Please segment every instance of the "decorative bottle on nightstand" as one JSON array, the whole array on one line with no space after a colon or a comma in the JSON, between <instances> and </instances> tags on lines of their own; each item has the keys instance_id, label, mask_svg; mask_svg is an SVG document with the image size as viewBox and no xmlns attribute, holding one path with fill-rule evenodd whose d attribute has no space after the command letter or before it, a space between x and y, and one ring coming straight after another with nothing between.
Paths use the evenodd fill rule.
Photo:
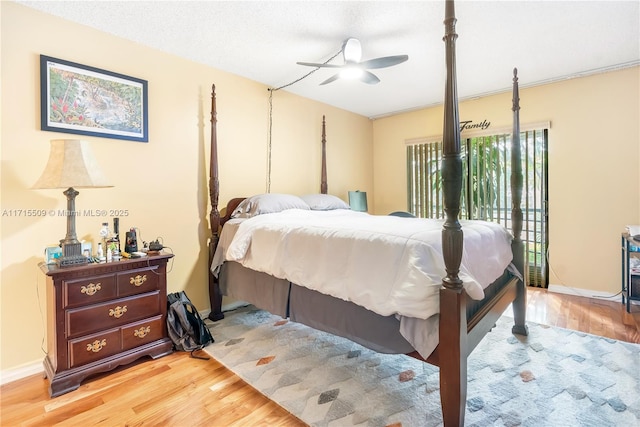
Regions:
<instances>
[{"instance_id":1,"label":"decorative bottle on nightstand","mask_svg":"<svg viewBox=\"0 0 640 427\"><path fill-rule=\"evenodd\" d=\"M119 218L114 218L114 228L113 235L108 239L107 244L107 249L111 249L112 253L113 260L120 260L121 258L120 240L119 235Z\"/></svg>"},{"instance_id":2,"label":"decorative bottle on nightstand","mask_svg":"<svg viewBox=\"0 0 640 427\"><path fill-rule=\"evenodd\" d=\"M100 228L99 234L103 241L107 239L109 236L109 232L108 223L104 222L106 223L102 223L101 230Z\"/></svg>"},{"instance_id":3,"label":"decorative bottle on nightstand","mask_svg":"<svg viewBox=\"0 0 640 427\"><path fill-rule=\"evenodd\" d=\"M119 218L113 218L114 233L113 240L117 245L116 250L113 252L117 252L117 254L119 254L121 250L119 232Z\"/></svg>"}]
</instances>

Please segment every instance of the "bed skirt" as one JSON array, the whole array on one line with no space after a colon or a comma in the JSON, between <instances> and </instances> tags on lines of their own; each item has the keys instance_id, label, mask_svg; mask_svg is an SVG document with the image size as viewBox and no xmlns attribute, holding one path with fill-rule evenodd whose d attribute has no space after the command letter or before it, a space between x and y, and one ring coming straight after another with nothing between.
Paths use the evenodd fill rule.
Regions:
<instances>
[{"instance_id":1,"label":"bed skirt","mask_svg":"<svg viewBox=\"0 0 640 427\"><path fill-rule=\"evenodd\" d=\"M410 343L419 339L412 337L408 339L403 336L400 316L383 316L373 312L351 302L338 299L266 274L249 269L236 262L228 261L221 266L219 277L221 294L248 303L282 317L336 335L341 336L380 353L407 354L416 350L426 358L425 352ZM485 290L486 301L496 294L513 277L508 271ZM467 318L471 318L482 306L484 302L467 298ZM436 318L430 325L433 331L423 331L438 336L438 324Z\"/></svg>"}]
</instances>

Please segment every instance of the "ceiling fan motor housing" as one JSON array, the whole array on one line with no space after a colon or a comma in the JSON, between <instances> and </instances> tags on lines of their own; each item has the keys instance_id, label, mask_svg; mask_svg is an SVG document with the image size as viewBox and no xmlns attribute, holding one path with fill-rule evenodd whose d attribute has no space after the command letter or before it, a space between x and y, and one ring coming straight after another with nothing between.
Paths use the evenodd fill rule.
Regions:
<instances>
[{"instance_id":1,"label":"ceiling fan motor housing","mask_svg":"<svg viewBox=\"0 0 640 427\"><path fill-rule=\"evenodd\" d=\"M355 62L360 62L362 53L360 40L353 38L348 38L343 44L343 56L346 63Z\"/></svg>"}]
</instances>

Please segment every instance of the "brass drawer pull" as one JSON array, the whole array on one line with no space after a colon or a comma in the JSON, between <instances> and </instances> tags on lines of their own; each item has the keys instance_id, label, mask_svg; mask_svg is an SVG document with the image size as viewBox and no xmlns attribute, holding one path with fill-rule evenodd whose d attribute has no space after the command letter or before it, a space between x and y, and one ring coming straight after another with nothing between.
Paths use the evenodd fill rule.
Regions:
<instances>
[{"instance_id":1,"label":"brass drawer pull","mask_svg":"<svg viewBox=\"0 0 640 427\"><path fill-rule=\"evenodd\" d=\"M131 284L137 287L141 286L147 280L147 276L145 275L141 276L139 275L134 276L136 277L131 277L130 280L130 284Z\"/></svg>"},{"instance_id":2,"label":"brass drawer pull","mask_svg":"<svg viewBox=\"0 0 640 427\"><path fill-rule=\"evenodd\" d=\"M100 340L96 340L92 343L87 344L87 351L90 351L96 353L100 351L105 347L106 347L106 339L102 339L100 342Z\"/></svg>"},{"instance_id":3,"label":"brass drawer pull","mask_svg":"<svg viewBox=\"0 0 640 427\"><path fill-rule=\"evenodd\" d=\"M99 282L95 284L91 283L87 286L82 286L80 292L92 297L94 295L103 288L101 288L101 283Z\"/></svg>"},{"instance_id":4,"label":"brass drawer pull","mask_svg":"<svg viewBox=\"0 0 640 427\"><path fill-rule=\"evenodd\" d=\"M109 312L109 316L117 318L120 318L123 314L127 312L127 306L123 306L123 307L118 306L114 309L110 309Z\"/></svg>"},{"instance_id":5,"label":"brass drawer pull","mask_svg":"<svg viewBox=\"0 0 640 427\"><path fill-rule=\"evenodd\" d=\"M147 327L141 327L138 329L134 331L134 336L141 338L143 338L150 333L151 329L150 326L145 326Z\"/></svg>"}]
</instances>

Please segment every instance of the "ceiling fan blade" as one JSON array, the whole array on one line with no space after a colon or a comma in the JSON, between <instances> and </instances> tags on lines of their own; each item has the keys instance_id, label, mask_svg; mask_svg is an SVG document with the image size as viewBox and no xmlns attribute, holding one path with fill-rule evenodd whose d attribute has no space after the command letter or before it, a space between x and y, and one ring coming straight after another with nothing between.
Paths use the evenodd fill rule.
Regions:
<instances>
[{"instance_id":1,"label":"ceiling fan blade","mask_svg":"<svg viewBox=\"0 0 640 427\"><path fill-rule=\"evenodd\" d=\"M341 68L342 66L343 65L331 64L317 63L301 62L297 62L298 65L308 66L320 68Z\"/></svg>"},{"instance_id":2,"label":"ceiling fan blade","mask_svg":"<svg viewBox=\"0 0 640 427\"><path fill-rule=\"evenodd\" d=\"M398 55L394 56L390 56L377 58L364 61L359 64L364 68L369 69L378 69L393 66L399 64L408 60L408 55Z\"/></svg>"},{"instance_id":3,"label":"ceiling fan blade","mask_svg":"<svg viewBox=\"0 0 640 427\"><path fill-rule=\"evenodd\" d=\"M320 84L320 85L324 85L332 82L338 79L341 76L338 74L333 75L333 76L326 80L321 83Z\"/></svg>"},{"instance_id":4,"label":"ceiling fan blade","mask_svg":"<svg viewBox=\"0 0 640 427\"><path fill-rule=\"evenodd\" d=\"M368 84L376 84L380 82L379 78L369 71L363 70L363 74L360 78L361 81Z\"/></svg>"}]
</instances>

